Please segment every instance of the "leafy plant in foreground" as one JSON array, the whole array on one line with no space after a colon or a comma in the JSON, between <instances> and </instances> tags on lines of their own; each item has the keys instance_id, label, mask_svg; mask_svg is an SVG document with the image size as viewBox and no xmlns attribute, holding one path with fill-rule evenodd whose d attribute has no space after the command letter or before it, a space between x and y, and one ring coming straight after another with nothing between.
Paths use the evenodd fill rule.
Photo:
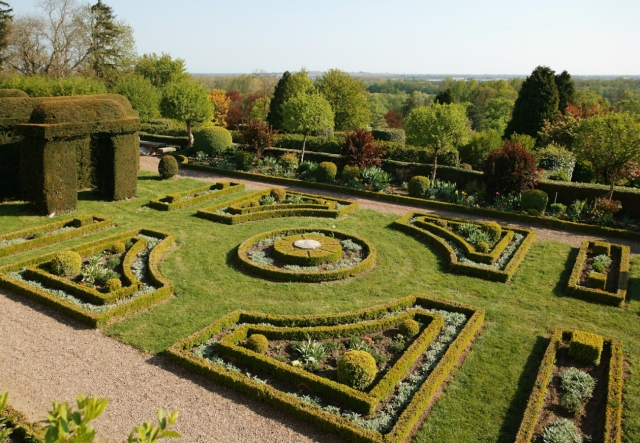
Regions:
<instances>
[{"instance_id":1,"label":"leafy plant in foreground","mask_svg":"<svg viewBox=\"0 0 640 443\"><path fill-rule=\"evenodd\" d=\"M561 375L561 388L565 391L561 398L562 405L570 412L575 415L579 413L585 400L591 397L596 383L595 379L585 372L572 367L565 370Z\"/></svg>"},{"instance_id":2,"label":"leafy plant in foreground","mask_svg":"<svg viewBox=\"0 0 640 443\"><path fill-rule=\"evenodd\" d=\"M323 359L327 357L327 354L322 343L318 343L313 341L309 338L307 342L297 342L292 345L292 349L299 353L301 355L301 359L305 362L316 362Z\"/></svg>"},{"instance_id":3,"label":"leafy plant in foreground","mask_svg":"<svg viewBox=\"0 0 640 443\"><path fill-rule=\"evenodd\" d=\"M546 427L542 435L544 443L582 443L583 440L576 426L570 421L566 419L559 419Z\"/></svg>"}]
</instances>

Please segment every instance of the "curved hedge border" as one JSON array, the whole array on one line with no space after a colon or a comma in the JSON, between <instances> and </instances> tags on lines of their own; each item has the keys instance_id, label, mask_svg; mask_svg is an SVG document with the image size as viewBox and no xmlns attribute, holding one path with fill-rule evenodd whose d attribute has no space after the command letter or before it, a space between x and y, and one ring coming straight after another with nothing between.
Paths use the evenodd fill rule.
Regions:
<instances>
[{"instance_id":1,"label":"curved hedge border","mask_svg":"<svg viewBox=\"0 0 640 443\"><path fill-rule=\"evenodd\" d=\"M516 438L514 443L531 443L537 422L541 413L545 399L548 385L551 380L556 354L562 340L572 335L573 331L556 328L552 336L544 356L531 394ZM611 356L609 363L605 427L604 443L620 443L622 439L622 411L623 407L622 396L624 378L623 373L623 364L624 356L622 350L622 343L617 340L605 338L605 344L610 346Z\"/></svg>"},{"instance_id":2,"label":"curved hedge border","mask_svg":"<svg viewBox=\"0 0 640 443\"><path fill-rule=\"evenodd\" d=\"M9 417L8 426L12 431L10 438L14 439L11 441L20 441L26 443L44 443L44 435L38 423L30 422L28 418L22 413L11 406L12 405L7 404L4 409L0 410L0 417Z\"/></svg>"},{"instance_id":3,"label":"curved hedge border","mask_svg":"<svg viewBox=\"0 0 640 443\"><path fill-rule=\"evenodd\" d=\"M443 384L452 373L453 368L462 363L465 351L470 344L484 322L485 313L484 309L422 296L409 296L390 304L359 311L322 316L289 316L262 314L253 312L236 311L220 319L211 325L173 345L166 351L170 358L192 371L238 391L269 403L288 413L315 424L323 429L341 436L350 442L367 443L397 443L406 442L427 417L427 409L430 408ZM378 318L386 314L413 306L462 313L468 316L467 322L456 339L452 342L436 367L412 398L389 433L383 434L365 429L343 417L331 414L318 407L291 396L271 386L259 383L243 374L230 371L193 354L191 348L204 343L222 331L237 323L266 323L282 325L311 326L333 325Z\"/></svg>"},{"instance_id":4,"label":"curved hedge border","mask_svg":"<svg viewBox=\"0 0 640 443\"><path fill-rule=\"evenodd\" d=\"M45 236L23 242L0 247L0 257L6 256L20 252L39 248L67 240L84 236L106 229L115 227L114 219L91 215L65 219L52 223L9 233L0 235L0 241L7 240L12 240L26 237L32 234L40 232L50 232L64 227L68 225L76 226L76 229Z\"/></svg>"},{"instance_id":5,"label":"curved hedge border","mask_svg":"<svg viewBox=\"0 0 640 443\"><path fill-rule=\"evenodd\" d=\"M149 207L162 211L168 211L180 209L207 201L245 189L245 184L229 182L219 182L214 184L201 187L178 193L169 194L163 198L149 201ZM206 194L200 195L184 200L182 198L191 196L208 191L215 191Z\"/></svg>"},{"instance_id":6,"label":"curved hedge border","mask_svg":"<svg viewBox=\"0 0 640 443\"><path fill-rule=\"evenodd\" d=\"M485 208L469 207L457 204L392 194L356 189L343 186L272 176L241 171L235 171L209 166L189 164L182 167L209 172L222 175L231 176L288 186L300 186L325 190L345 194L349 194L375 200L443 210L486 217L508 221L529 223L550 228L595 235L609 236L640 241L640 232L633 232L627 230L541 217L518 213L499 211L495 209Z\"/></svg>"},{"instance_id":7,"label":"curved hedge border","mask_svg":"<svg viewBox=\"0 0 640 443\"><path fill-rule=\"evenodd\" d=\"M302 234L283 238L274 242L273 247L273 257L286 263L304 266L314 266L337 261L342 257L343 249L339 241L330 237L323 236L315 234ZM309 250L297 248L294 243L299 240L316 240L322 245L316 249Z\"/></svg>"},{"instance_id":8,"label":"curved hedge border","mask_svg":"<svg viewBox=\"0 0 640 443\"><path fill-rule=\"evenodd\" d=\"M240 208L240 206L254 200L258 200L264 196L270 195L271 189L266 189L248 194L233 200L199 210L196 215L209 220L232 225L252 221L285 217L319 217L338 218L358 209L358 203L347 200L341 200L326 196L287 191L287 196L294 196L324 202L320 204L278 204L249 208ZM236 214L228 214L215 212L226 208L231 208L235 209ZM339 210L336 205L343 205Z\"/></svg>"},{"instance_id":9,"label":"curved hedge border","mask_svg":"<svg viewBox=\"0 0 640 443\"><path fill-rule=\"evenodd\" d=\"M460 263L455 252L447 242L438 235L427 230L410 224L409 221L414 218L426 217L434 217L426 214L416 213L411 213L395 221L392 226L397 229L407 233L416 237L435 247L446 259L452 272L471 276L493 281L502 282L506 282L510 280L518 269L535 240L536 232L528 230L501 226L503 231L512 231L523 235L524 239L503 270L496 270L468 264ZM458 222L466 222L465 220L443 217L436 217L449 221Z\"/></svg>"},{"instance_id":10,"label":"curved hedge border","mask_svg":"<svg viewBox=\"0 0 640 443\"><path fill-rule=\"evenodd\" d=\"M599 290L579 285L580 279L585 261L587 257L587 252L593 241L583 240L567 286L567 294L574 297L615 306L621 306L626 300L628 282L630 271L630 247L623 245L612 244L601 242L597 243L607 245L612 249L616 248L620 250L621 256L617 291L613 293L603 290Z\"/></svg>"},{"instance_id":11,"label":"curved hedge border","mask_svg":"<svg viewBox=\"0 0 640 443\"><path fill-rule=\"evenodd\" d=\"M74 303L60 298L25 283L10 278L7 274L29 266L41 264L52 259L58 253L56 252L44 256L31 258L17 263L4 266L0 268L0 285L19 294L40 302L93 327L100 327L113 319L147 308L168 297L173 293L173 283L161 275L157 267L166 249L174 244L174 236L168 233L147 229L134 229L113 236L77 246L66 250L77 252L90 249L99 250L108 246L117 241L125 241L140 234L162 238L161 242L156 245L151 252L148 259L148 276L157 290L124 302L101 313L95 313L85 309Z\"/></svg>"},{"instance_id":12,"label":"curved hedge border","mask_svg":"<svg viewBox=\"0 0 640 443\"><path fill-rule=\"evenodd\" d=\"M276 230L258 234L244 241L238 248L237 257L242 267L263 277L292 282L316 282L340 280L354 276L375 267L377 257L376 250L373 244L363 238L337 230L304 228L306 229L290 229ZM353 267L342 269L318 271L293 271L277 268L273 266L260 265L250 260L246 252L249 247L261 240L280 234L287 235L303 234L310 232L318 232L329 236L336 235L340 238L351 239L361 246L364 259Z\"/></svg>"}]
</instances>

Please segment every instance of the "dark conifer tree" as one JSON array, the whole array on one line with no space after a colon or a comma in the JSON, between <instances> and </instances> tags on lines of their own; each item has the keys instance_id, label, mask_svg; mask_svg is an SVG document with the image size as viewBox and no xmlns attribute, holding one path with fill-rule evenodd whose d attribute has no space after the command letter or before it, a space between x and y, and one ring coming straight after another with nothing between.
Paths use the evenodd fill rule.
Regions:
<instances>
[{"instance_id":1,"label":"dark conifer tree","mask_svg":"<svg viewBox=\"0 0 640 443\"><path fill-rule=\"evenodd\" d=\"M95 75L99 78L105 78L112 72L117 69L117 61L120 56L118 45L118 40L122 32L120 28L115 21L115 16L111 7L99 1L95 5L91 6L92 21L91 40L92 38L91 51L91 67Z\"/></svg>"},{"instance_id":2,"label":"dark conifer tree","mask_svg":"<svg viewBox=\"0 0 640 443\"><path fill-rule=\"evenodd\" d=\"M563 113L564 113L568 104L573 104L575 97L575 86L570 74L565 70L560 74L555 76L555 81L559 96L559 102L558 109Z\"/></svg>"},{"instance_id":3,"label":"dark conifer tree","mask_svg":"<svg viewBox=\"0 0 640 443\"><path fill-rule=\"evenodd\" d=\"M537 138L539 132L543 126L545 119L552 119L557 112L559 102L558 89L555 82L555 72L548 67L538 66L532 73L523 83L514 107L511 120L508 124L504 134L504 138L509 138L513 133L524 134Z\"/></svg>"},{"instance_id":4,"label":"dark conifer tree","mask_svg":"<svg viewBox=\"0 0 640 443\"><path fill-rule=\"evenodd\" d=\"M8 46L8 42L9 26L13 18L11 14L12 10L7 2L0 1L0 72L2 69L3 65L6 60L6 50Z\"/></svg>"},{"instance_id":5,"label":"dark conifer tree","mask_svg":"<svg viewBox=\"0 0 640 443\"><path fill-rule=\"evenodd\" d=\"M454 103L454 99L453 94L451 88L448 88L438 93L435 98L435 102L442 104L450 104Z\"/></svg>"},{"instance_id":6,"label":"dark conifer tree","mask_svg":"<svg viewBox=\"0 0 640 443\"><path fill-rule=\"evenodd\" d=\"M273 97L270 103L270 109L266 119L269 124L275 130L282 130L283 112L283 105L293 94L293 84L290 72L289 71L285 71L282 77L278 82L275 88Z\"/></svg>"}]
</instances>

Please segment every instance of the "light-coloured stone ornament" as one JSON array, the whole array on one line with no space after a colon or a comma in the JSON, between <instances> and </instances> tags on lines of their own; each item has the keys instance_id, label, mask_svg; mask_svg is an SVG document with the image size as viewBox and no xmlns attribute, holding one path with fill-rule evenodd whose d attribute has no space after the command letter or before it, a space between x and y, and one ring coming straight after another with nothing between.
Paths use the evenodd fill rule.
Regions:
<instances>
[{"instance_id":1,"label":"light-coloured stone ornament","mask_svg":"<svg viewBox=\"0 0 640 443\"><path fill-rule=\"evenodd\" d=\"M322 246L322 245L319 241L308 239L301 239L303 240L298 240L293 243L295 247L300 249L307 250L314 250Z\"/></svg>"}]
</instances>

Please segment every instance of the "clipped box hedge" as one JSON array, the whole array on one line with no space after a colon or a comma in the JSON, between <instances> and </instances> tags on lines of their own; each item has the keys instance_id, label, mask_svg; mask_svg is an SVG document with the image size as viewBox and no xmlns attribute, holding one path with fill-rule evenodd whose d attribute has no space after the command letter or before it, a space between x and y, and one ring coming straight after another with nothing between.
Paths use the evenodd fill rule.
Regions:
<instances>
[{"instance_id":1,"label":"clipped box hedge","mask_svg":"<svg viewBox=\"0 0 640 443\"><path fill-rule=\"evenodd\" d=\"M36 422L32 422L21 412L12 407L11 405L7 404L4 409L0 409L0 417L8 417L7 428L12 429L12 432L9 438L12 442L31 443L44 443L44 433L40 424Z\"/></svg>"},{"instance_id":2,"label":"clipped box hedge","mask_svg":"<svg viewBox=\"0 0 640 443\"><path fill-rule=\"evenodd\" d=\"M557 352L563 340L571 339L574 333L579 332L557 328L554 332L543 358L536 380L529 398L525 412L514 443L532 443L536 425L541 414L547 391L548 385L552 377L552 373ZM611 358L609 358L606 405L605 428L603 436L590 436L595 440L607 443L622 443L622 421L623 403L622 399L624 378L623 367L624 356L621 341L605 338L603 343L611 349Z\"/></svg>"},{"instance_id":3,"label":"clipped box hedge","mask_svg":"<svg viewBox=\"0 0 640 443\"><path fill-rule=\"evenodd\" d=\"M220 383L240 392L273 405L285 412L312 423L325 430L336 434L350 442L373 443L400 443L408 441L427 416L427 411L433 404L447 379L453 375L452 370L463 361L465 352L480 329L484 321L485 311L479 308L418 295L414 295L396 301L390 304L347 313L309 316L287 316L241 311L237 311L221 318L213 324L173 345L166 351L169 357L191 371L205 376L215 382ZM234 372L206 360L193 354L192 349L238 323L268 323L274 326L293 326L297 328L339 325L380 318L389 313L410 307L443 310L462 313L467 316L468 320L456 339L451 343L437 365L406 406L391 431L385 434L365 429L346 418L329 413L317 406L305 402L267 384L262 384L241 373Z\"/></svg>"},{"instance_id":4,"label":"clipped box hedge","mask_svg":"<svg viewBox=\"0 0 640 443\"><path fill-rule=\"evenodd\" d=\"M84 236L106 229L115 227L114 219L93 215L88 215L71 218L62 219L55 222L26 229L12 232L0 235L0 242L7 240L13 240L27 237L35 233L41 232L46 233L68 226L75 226L75 229L25 241L25 242L11 244L0 248L0 257L11 255L16 253L39 248L60 242Z\"/></svg>"},{"instance_id":5,"label":"clipped box hedge","mask_svg":"<svg viewBox=\"0 0 640 443\"><path fill-rule=\"evenodd\" d=\"M223 181L212 185L208 185L182 192L169 194L163 198L159 199L154 199L149 202L150 207L157 210L166 211L181 209L185 207L191 206L237 192L245 188L244 184ZM206 192L207 194L197 195ZM191 198L184 199L186 196Z\"/></svg>"},{"instance_id":6,"label":"clipped box hedge","mask_svg":"<svg viewBox=\"0 0 640 443\"><path fill-rule=\"evenodd\" d=\"M123 301L100 313L95 313L72 302L58 297L48 292L11 278L8 274L31 266L37 266L50 260L60 251L10 264L0 268L0 285L19 294L37 301L93 327L101 327L111 320L147 308L172 295L173 291L173 283L161 275L158 269L158 264L167 248L174 244L174 235L156 230L144 229L133 229L109 237L73 247L65 250L77 252L82 255L83 251L98 251L106 248L115 242L128 240L140 234L162 238L161 242L156 245L150 253L148 260L148 277L156 290L139 296L133 299Z\"/></svg>"},{"instance_id":7,"label":"clipped box hedge","mask_svg":"<svg viewBox=\"0 0 640 443\"><path fill-rule=\"evenodd\" d=\"M595 242L588 240L583 240L580 248L570 277L567 286L566 294L571 296L591 301L614 306L621 306L626 300L628 282L630 273L630 248L624 245ZM613 293L603 290L579 285L582 272L587 256L588 249L598 245L597 251L600 253L607 250L618 250L620 254L620 262L619 277L617 287L617 291Z\"/></svg>"},{"instance_id":8,"label":"clipped box hedge","mask_svg":"<svg viewBox=\"0 0 640 443\"><path fill-rule=\"evenodd\" d=\"M394 222L392 226L397 229L420 239L432 246L445 257L452 272L498 282L506 282L510 280L518 269L535 240L536 235L535 231L501 226L502 231L506 233L510 231L523 235L524 239L503 270L497 270L484 267L459 262L456 253L443 237L436 233L410 223L412 219L419 219L425 217L435 219L439 218L454 223L463 223L468 221L460 219L444 217L437 217L430 215L415 212L407 214Z\"/></svg>"},{"instance_id":9,"label":"clipped box hedge","mask_svg":"<svg viewBox=\"0 0 640 443\"><path fill-rule=\"evenodd\" d=\"M287 217L319 217L338 218L356 210L359 205L355 202L318 195L287 191L287 196L298 196L307 200L314 200L317 204L278 204L249 207L242 207L247 203L260 200L264 196L270 195L271 189L257 191L232 200L199 210L196 215L209 220L230 225L259 220ZM227 208L231 214L216 212ZM338 208L338 204L343 206Z\"/></svg>"}]
</instances>

